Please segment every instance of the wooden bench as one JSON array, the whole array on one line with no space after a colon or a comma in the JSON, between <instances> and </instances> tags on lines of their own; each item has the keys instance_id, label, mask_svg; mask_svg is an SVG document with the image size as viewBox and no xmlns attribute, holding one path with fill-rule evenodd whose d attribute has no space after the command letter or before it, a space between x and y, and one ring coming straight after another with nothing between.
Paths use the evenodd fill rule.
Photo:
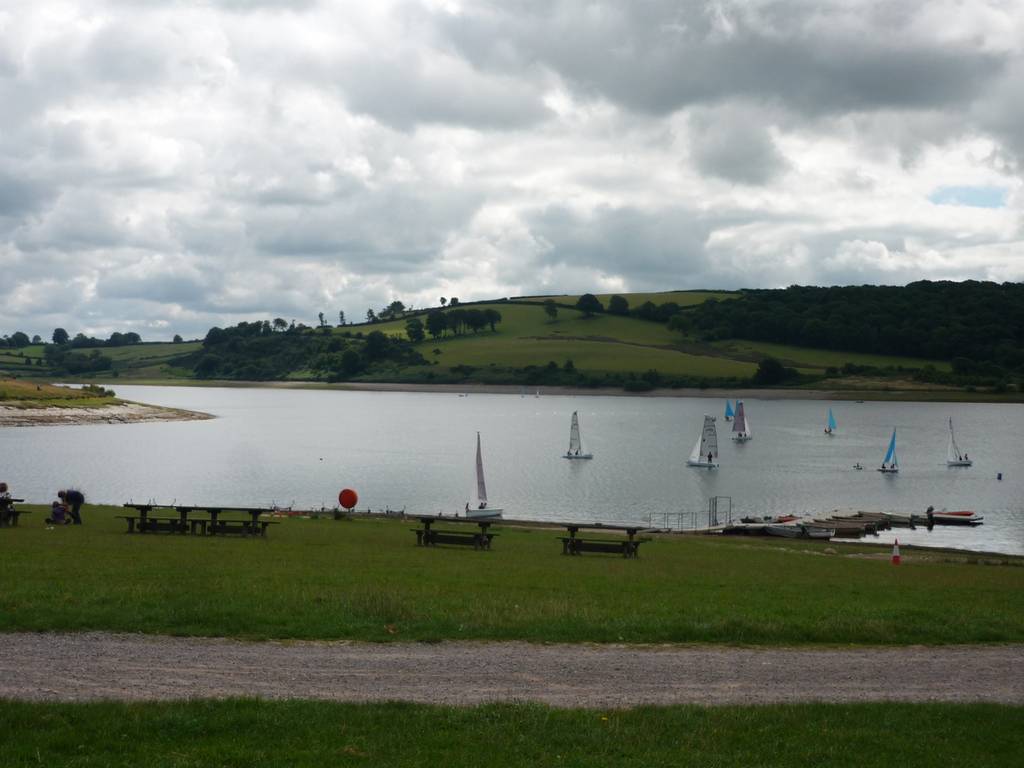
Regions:
<instances>
[{"instance_id":1,"label":"wooden bench","mask_svg":"<svg viewBox=\"0 0 1024 768\"><path fill-rule=\"evenodd\" d=\"M638 552L640 544L647 540L641 539L591 539L572 536L573 537L559 537L563 546L563 555L579 555L585 552L591 552L621 554L625 558L633 559L638 558Z\"/></svg>"},{"instance_id":2,"label":"wooden bench","mask_svg":"<svg viewBox=\"0 0 1024 768\"><path fill-rule=\"evenodd\" d=\"M186 528L179 517L154 517L153 516L117 516L126 521L128 529L126 533L162 533L160 532L186 534Z\"/></svg>"},{"instance_id":3,"label":"wooden bench","mask_svg":"<svg viewBox=\"0 0 1024 768\"><path fill-rule=\"evenodd\" d=\"M0 508L0 527L18 527L18 519L21 514L30 514L32 511L20 511L14 504L24 502L24 499L7 498Z\"/></svg>"},{"instance_id":4,"label":"wooden bench","mask_svg":"<svg viewBox=\"0 0 1024 768\"><path fill-rule=\"evenodd\" d=\"M204 520L194 519L190 521L194 534L199 526L203 535L230 535L234 534L252 536L265 536L267 527L272 524L280 524L276 521L253 520Z\"/></svg>"},{"instance_id":5,"label":"wooden bench","mask_svg":"<svg viewBox=\"0 0 1024 768\"><path fill-rule=\"evenodd\" d=\"M490 550L492 540L497 534L480 531L466 531L423 529L412 529L417 535L417 546L435 546L439 544L464 545L470 545L477 549Z\"/></svg>"}]
</instances>

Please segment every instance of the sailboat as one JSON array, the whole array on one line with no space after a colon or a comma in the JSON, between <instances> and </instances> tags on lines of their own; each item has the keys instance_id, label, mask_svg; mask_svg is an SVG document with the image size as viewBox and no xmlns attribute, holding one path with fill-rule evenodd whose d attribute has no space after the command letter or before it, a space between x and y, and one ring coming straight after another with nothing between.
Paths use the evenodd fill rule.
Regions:
<instances>
[{"instance_id":1,"label":"sailboat","mask_svg":"<svg viewBox=\"0 0 1024 768\"><path fill-rule=\"evenodd\" d=\"M727 400L725 410L724 417L725 421L732 421L734 414L734 412L731 400Z\"/></svg>"},{"instance_id":2,"label":"sailboat","mask_svg":"<svg viewBox=\"0 0 1024 768\"><path fill-rule=\"evenodd\" d=\"M570 433L569 450L562 456L567 459L592 459L594 455L582 451L578 414L575 410L572 415Z\"/></svg>"},{"instance_id":3,"label":"sailboat","mask_svg":"<svg viewBox=\"0 0 1024 768\"><path fill-rule=\"evenodd\" d=\"M896 430L894 428L887 452L883 460L881 467L877 468L879 472L890 474L894 474L899 472L898 458L896 454Z\"/></svg>"},{"instance_id":4,"label":"sailboat","mask_svg":"<svg viewBox=\"0 0 1024 768\"><path fill-rule=\"evenodd\" d=\"M702 430L687 462L688 466L708 468L718 468L718 463L714 460L718 458L717 432L714 417L705 414Z\"/></svg>"},{"instance_id":5,"label":"sailboat","mask_svg":"<svg viewBox=\"0 0 1024 768\"><path fill-rule=\"evenodd\" d=\"M473 507L467 502L465 509L465 517L475 519L501 517L503 509L491 507L488 504L486 487L484 478L481 447L480 432L477 433L476 459L475 469L476 473L477 497L477 507Z\"/></svg>"},{"instance_id":6,"label":"sailboat","mask_svg":"<svg viewBox=\"0 0 1024 768\"><path fill-rule=\"evenodd\" d=\"M947 447L947 466L962 466L967 467L972 466L972 462L968 457L968 455L962 452L956 442L951 418L949 418L949 437Z\"/></svg>"},{"instance_id":7,"label":"sailboat","mask_svg":"<svg viewBox=\"0 0 1024 768\"><path fill-rule=\"evenodd\" d=\"M735 415L732 428L732 439L737 442L746 442L752 438L751 426L748 417L746 416L744 404L742 400L737 400Z\"/></svg>"},{"instance_id":8,"label":"sailboat","mask_svg":"<svg viewBox=\"0 0 1024 768\"><path fill-rule=\"evenodd\" d=\"M834 435L837 425L831 408L828 408L827 423L825 428L824 433L831 436Z\"/></svg>"}]
</instances>

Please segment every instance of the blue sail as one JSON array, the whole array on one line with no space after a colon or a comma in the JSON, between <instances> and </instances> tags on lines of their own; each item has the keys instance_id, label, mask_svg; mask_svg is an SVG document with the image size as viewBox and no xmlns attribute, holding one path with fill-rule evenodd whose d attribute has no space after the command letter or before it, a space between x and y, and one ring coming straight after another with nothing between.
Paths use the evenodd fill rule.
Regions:
<instances>
[{"instance_id":1,"label":"blue sail","mask_svg":"<svg viewBox=\"0 0 1024 768\"><path fill-rule=\"evenodd\" d=\"M896 439L896 430L894 429L885 458L883 460L883 464L895 463Z\"/></svg>"},{"instance_id":2,"label":"blue sail","mask_svg":"<svg viewBox=\"0 0 1024 768\"><path fill-rule=\"evenodd\" d=\"M734 416L734 412L732 404L730 400L727 400L725 411L725 418L728 419L732 418Z\"/></svg>"},{"instance_id":3,"label":"blue sail","mask_svg":"<svg viewBox=\"0 0 1024 768\"><path fill-rule=\"evenodd\" d=\"M827 425L830 431L834 431L837 427L832 411L831 407L828 412L828 418Z\"/></svg>"}]
</instances>

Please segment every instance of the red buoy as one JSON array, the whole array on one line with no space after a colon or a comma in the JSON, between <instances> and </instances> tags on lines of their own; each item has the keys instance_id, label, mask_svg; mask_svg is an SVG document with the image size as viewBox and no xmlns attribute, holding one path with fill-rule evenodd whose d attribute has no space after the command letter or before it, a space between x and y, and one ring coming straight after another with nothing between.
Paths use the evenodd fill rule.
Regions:
<instances>
[{"instance_id":1,"label":"red buoy","mask_svg":"<svg viewBox=\"0 0 1024 768\"><path fill-rule=\"evenodd\" d=\"M358 494L353 490L345 487L339 494L338 500L341 506L348 510L354 509L358 501Z\"/></svg>"}]
</instances>

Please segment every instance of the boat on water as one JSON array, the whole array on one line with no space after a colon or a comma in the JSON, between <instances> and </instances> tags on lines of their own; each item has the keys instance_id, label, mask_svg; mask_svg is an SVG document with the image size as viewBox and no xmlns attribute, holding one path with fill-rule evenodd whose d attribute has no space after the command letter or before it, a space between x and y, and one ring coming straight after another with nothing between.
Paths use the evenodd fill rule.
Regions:
<instances>
[{"instance_id":1,"label":"boat on water","mask_svg":"<svg viewBox=\"0 0 1024 768\"><path fill-rule=\"evenodd\" d=\"M824 433L830 436L834 435L837 425L831 408L829 407L827 417L826 426L824 430Z\"/></svg>"},{"instance_id":2,"label":"boat on water","mask_svg":"<svg viewBox=\"0 0 1024 768\"><path fill-rule=\"evenodd\" d=\"M853 465L853 469L858 471L864 469L864 466L858 462Z\"/></svg>"},{"instance_id":3,"label":"boat on water","mask_svg":"<svg viewBox=\"0 0 1024 768\"><path fill-rule=\"evenodd\" d=\"M594 455L583 451L581 441L578 414L574 410L571 420L569 448L567 452L562 457L571 460L582 459L592 459Z\"/></svg>"},{"instance_id":4,"label":"boat on water","mask_svg":"<svg viewBox=\"0 0 1024 768\"><path fill-rule=\"evenodd\" d=\"M749 419L746 414L744 404L742 400L737 400L732 429L732 440L738 442L744 442L749 441L752 437L751 427Z\"/></svg>"},{"instance_id":5,"label":"boat on water","mask_svg":"<svg viewBox=\"0 0 1024 768\"><path fill-rule=\"evenodd\" d=\"M956 441L951 416L949 419L949 433L947 447L947 466L970 467L974 463L969 458L967 454L960 449Z\"/></svg>"},{"instance_id":6,"label":"boat on water","mask_svg":"<svg viewBox=\"0 0 1024 768\"><path fill-rule=\"evenodd\" d=\"M501 517L503 509L489 506L483 468L480 433L478 432L477 437L475 470L476 474L476 489L477 503L475 507L467 502L464 513L465 517L476 519Z\"/></svg>"},{"instance_id":7,"label":"boat on water","mask_svg":"<svg viewBox=\"0 0 1024 768\"><path fill-rule=\"evenodd\" d=\"M939 512L931 512L927 513L928 524L953 525L966 525L971 526L983 524L984 517L973 511L962 510L960 511L948 511L944 510Z\"/></svg>"},{"instance_id":8,"label":"boat on water","mask_svg":"<svg viewBox=\"0 0 1024 768\"><path fill-rule=\"evenodd\" d=\"M899 464L896 452L896 431L894 427L887 452L878 471L885 474L895 474L899 472Z\"/></svg>"},{"instance_id":9,"label":"boat on water","mask_svg":"<svg viewBox=\"0 0 1024 768\"><path fill-rule=\"evenodd\" d=\"M705 415L701 432L687 461L688 466L712 469L720 466L716 460L718 456L717 433L714 416Z\"/></svg>"},{"instance_id":10,"label":"boat on water","mask_svg":"<svg viewBox=\"0 0 1024 768\"><path fill-rule=\"evenodd\" d=\"M724 418L725 421L731 421L733 418L735 413L732 405L731 400L727 400L725 409Z\"/></svg>"}]
</instances>

